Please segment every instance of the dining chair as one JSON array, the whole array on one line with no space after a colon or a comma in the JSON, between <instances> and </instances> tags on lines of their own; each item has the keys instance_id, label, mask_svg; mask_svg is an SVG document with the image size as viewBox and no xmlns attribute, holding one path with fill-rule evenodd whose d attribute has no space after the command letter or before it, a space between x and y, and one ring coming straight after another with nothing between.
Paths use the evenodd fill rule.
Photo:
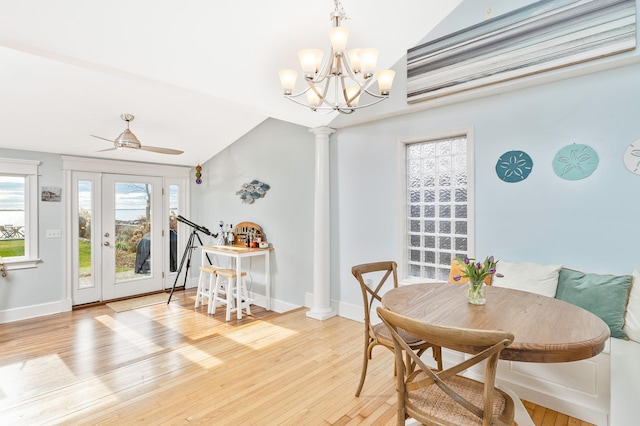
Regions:
<instances>
[{"instance_id":1,"label":"dining chair","mask_svg":"<svg viewBox=\"0 0 640 426\"><path fill-rule=\"evenodd\" d=\"M425 424L452 425L513 425L515 412L514 400L507 394L494 386L499 353L514 341L513 334L499 330L483 330L448 327L431 324L410 318L378 306L377 312L392 336L397 374L397 401L398 405L397 424L404 425L407 416ZM439 346L472 355L471 357L445 370L432 368L424 364L420 357L415 354L400 335L399 330L404 330ZM483 382L459 374L486 359ZM405 373L403 352L407 353L416 365L415 369L409 373Z\"/></svg>"},{"instance_id":2,"label":"dining chair","mask_svg":"<svg viewBox=\"0 0 640 426\"><path fill-rule=\"evenodd\" d=\"M381 323L373 324L370 317L375 303L381 301L382 293L388 289L382 287L389 282L396 289L398 285L397 270L397 265L395 261L382 261L357 265L352 267L352 274L359 283L362 293L364 309L364 350L363 365L359 384L355 396L359 396L363 387L369 361L372 357L372 351L375 346L380 345L385 347L392 351L394 350L393 340L385 325ZM400 333L411 351L416 351L417 355L421 355L430 348L439 369L442 369L442 360L440 347L434 345L401 330ZM407 368L411 369L413 364L407 354ZM372 285L374 278L379 280L376 286Z\"/></svg>"}]
</instances>

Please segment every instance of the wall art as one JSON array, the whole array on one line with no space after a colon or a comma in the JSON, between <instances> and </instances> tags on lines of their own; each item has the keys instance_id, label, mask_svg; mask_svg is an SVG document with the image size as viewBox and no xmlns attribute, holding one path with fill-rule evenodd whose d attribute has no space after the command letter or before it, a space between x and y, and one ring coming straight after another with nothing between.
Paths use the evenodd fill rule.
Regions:
<instances>
[{"instance_id":1,"label":"wall art","mask_svg":"<svg viewBox=\"0 0 640 426\"><path fill-rule=\"evenodd\" d=\"M61 187L45 187L43 186L41 190L41 201L46 202L61 202Z\"/></svg>"},{"instance_id":2,"label":"wall art","mask_svg":"<svg viewBox=\"0 0 640 426\"><path fill-rule=\"evenodd\" d=\"M596 169L599 162L599 158L596 152L590 146L582 144L572 144L564 147L558 151L554 158L552 163L553 169L556 175L566 180L578 180L583 179L591 175Z\"/></svg>"},{"instance_id":3,"label":"wall art","mask_svg":"<svg viewBox=\"0 0 640 426\"><path fill-rule=\"evenodd\" d=\"M256 199L263 198L266 194L266 192L271 188L268 184L261 182L257 180L253 180L249 183L246 183L242 185L241 189L236 192L236 195L240 195L240 198L244 204L245 203L252 204Z\"/></svg>"},{"instance_id":4,"label":"wall art","mask_svg":"<svg viewBox=\"0 0 640 426\"><path fill-rule=\"evenodd\" d=\"M634 142L628 146L624 154L623 159L626 168L631 172L637 175L640 175L640 139Z\"/></svg>"},{"instance_id":5,"label":"wall art","mask_svg":"<svg viewBox=\"0 0 640 426\"><path fill-rule=\"evenodd\" d=\"M636 48L636 0L542 0L410 49L407 54L407 103L414 103L544 72L632 50Z\"/></svg>"},{"instance_id":6,"label":"wall art","mask_svg":"<svg viewBox=\"0 0 640 426\"><path fill-rule=\"evenodd\" d=\"M510 183L516 183L525 180L531 172L533 167L533 162L530 156L522 151L515 150L506 152L499 157L495 167L496 173L499 178L505 182Z\"/></svg>"}]
</instances>

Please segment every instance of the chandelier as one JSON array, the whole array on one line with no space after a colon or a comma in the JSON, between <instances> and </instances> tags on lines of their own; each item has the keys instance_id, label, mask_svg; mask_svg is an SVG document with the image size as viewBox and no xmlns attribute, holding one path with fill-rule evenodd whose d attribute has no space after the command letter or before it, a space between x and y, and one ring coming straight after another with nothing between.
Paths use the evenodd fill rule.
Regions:
<instances>
[{"instance_id":1,"label":"chandelier","mask_svg":"<svg viewBox=\"0 0 640 426\"><path fill-rule=\"evenodd\" d=\"M330 16L333 26L329 32L331 46L330 55L323 64L323 51L319 49L303 49L298 52L301 68L307 87L300 92L294 94L297 72L291 69L280 70L279 75L285 97L316 112L325 113L336 111L350 115L354 110L374 105L388 98L395 74L394 70L382 70L375 73L375 69L379 50L372 48L354 48L347 51L346 47L349 31L340 25L341 21L346 18L340 0L334 0L335 10ZM376 79L378 83L378 94L368 90Z\"/></svg>"}]
</instances>

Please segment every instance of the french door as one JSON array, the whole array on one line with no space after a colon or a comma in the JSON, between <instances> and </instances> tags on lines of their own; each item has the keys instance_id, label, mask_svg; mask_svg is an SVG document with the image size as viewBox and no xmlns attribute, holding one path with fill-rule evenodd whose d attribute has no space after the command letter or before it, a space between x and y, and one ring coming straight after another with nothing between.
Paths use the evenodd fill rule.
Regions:
<instances>
[{"instance_id":1,"label":"french door","mask_svg":"<svg viewBox=\"0 0 640 426\"><path fill-rule=\"evenodd\" d=\"M163 178L150 176L84 172L73 172L71 179L71 240L73 262L72 271L72 304L76 305L119 298L139 294L162 290L167 286L168 278L175 276L177 251L177 226L172 217L176 216L180 185L168 184L167 196L163 196Z\"/></svg>"},{"instance_id":2,"label":"french door","mask_svg":"<svg viewBox=\"0 0 640 426\"><path fill-rule=\"evenodd\" d=\"M101 244L102 299L107 300L155 291L163 290L162 267L163 256L162 243L163 217L162 212L162 179L157 177L105 174L102 178L102 186L101 237L96 242Z\"/></svg>"}]
</instances>

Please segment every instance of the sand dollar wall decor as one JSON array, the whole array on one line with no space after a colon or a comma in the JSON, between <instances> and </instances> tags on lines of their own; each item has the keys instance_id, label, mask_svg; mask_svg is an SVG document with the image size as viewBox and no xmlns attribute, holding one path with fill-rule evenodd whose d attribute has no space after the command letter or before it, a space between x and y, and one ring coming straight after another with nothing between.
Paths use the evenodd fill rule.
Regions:
<instances>
[{"instance_id":1,"label":"sand dollar wall decor","mask_svg":"<svg viewBox=\"0 0 640 426\"><path fill-rule=\"evenodd\" d=\"M636 141L629 145L626 150L623 157L624 163L626 168L631 172L637 175L640 175L640 140L636 140Z\"/></svg>"},{"instance_id":2,"label":"sand dollar wall decor","mask_svg":"<svg viewBox=\"0 0 640 426\"><path fill-rule=\"evenodd\" d=\"M566 180L578 180L583 179L591 175L596 169L600 160L594 149L587 145L583 144L572 144L564 147L558 151L552 162L553 169L556 175Z\"/></svg>"},{"instance_id":3,"label":"sand dollar wall decor","mask_svg":"<svg viewBox=\"0 0 640 426\"><path fill-rule=\"evenodd\" d=\"M532 171L533 162L530 156L526 152L516 150L506 152L499 157L495 167L496 173L499 178L505 182L510 183L520 182L526 179Z\"/></svg>"}]
</instances>

